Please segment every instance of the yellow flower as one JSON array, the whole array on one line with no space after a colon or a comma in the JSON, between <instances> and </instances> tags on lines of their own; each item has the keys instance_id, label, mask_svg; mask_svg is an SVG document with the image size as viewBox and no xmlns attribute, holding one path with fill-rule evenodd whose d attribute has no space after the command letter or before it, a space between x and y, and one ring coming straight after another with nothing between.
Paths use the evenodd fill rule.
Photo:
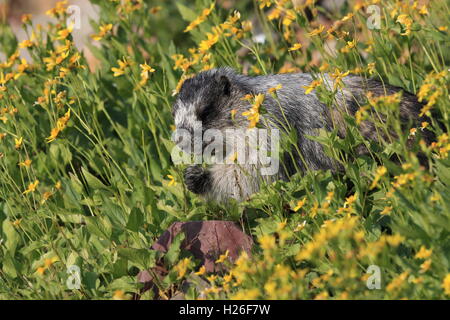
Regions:
<instances>
[{"instance_id":1,"label":"yellow flower","mask_svg":"<svg viewBox=\"0 0 450 320\"><path fill-rule=\"evenodd\" d=\"M301 209L304 205L306 203L307 199L305 196L303 199L298 201L296 207L292 209L296 212Z\"/></svg>"},{"instance_id":2,"label":"yellow flower","mask_svg":"<svg viewBox=\"0 0 450 320\"><path fill-rule=\"evenodd\" d=\"M30 167L30 166L32 162L32 160L28 159L27 159L24 161L19 163L19 166L26 167Z\"/></svg>"},{"instance_id":3,"label":"yellow flower","mask_svg":"<svg viewBox=\"0 0 450 320\"><path fill-rule=\"evenodd\" d=\"M316 79L311 82L309 86L302 86L305 90L305 94L307 94L311 93L314 89L322 84L323 80L321 79Z\"/></svg>"},{"instance_id":4,"label":"yellow flower","mask_svg":"<svg viewBox=\"0 0 450 320\"><path fill-rule=\"evenodd\" d=\"M15 149L19 149L22 145L23 143L23 139L21 136L19 139L15 138Z\"/></svg>"},{"instance_id":5,"label":"yellow flower","mask_svg":"<svg viewBox=\"0 0 450 320\"><path fill-rule=\"evenodd\" d=\"M32 41L29 40L25 40L20 43L19 44L19 48L28 48L33 46L34 45Z\"/></svg>"},{"instance_id":6,"label":"yellow flower","mask_svg":"<svg viewBox=\"0 0 450 320\"><path fill-rule=\"evenodd\" d=\"M308 33L309 36L315 36L321 34L324 30L325 26L324 25L320 25L319 27L315 29Z\"/></svg>"},{"instance_id":7,"label":"yellow flower","mask_svg":"<svg viewBox=\"0 0 450 320\"><path fill-rule=\"evenodd\" d=\"M63 40L67 38L73 31L73 25L72 25L67 28L61 30L57 32L58 35L57 40Z\"/></svg>"},{"instance_id":8,"label":"yellow flower","mask_svg":"<svg viewBox=\"0 0 450 320\"><path fill-rule=\"evenodd\" d=\"M192 30L199 25L205 21L212 11L214 9L215 3L212 3L209 8L203 9L202 13L188 25L184 31L184 32L188 32Z\"/></svg>"},{"instance_id":9,"label":"yellow flower","mask_svg":"<svg viewBox=\"0 0 450 320\"><path fill-rule=\"evenodd\" d=\"M279 7L275 7L277 8L272 9L267 16L267 17L269 21L276 19L278 19L280 16L282 12L282 11Z\"/></svg>"},{"instance_id":10,"label":"yellow flower","mask_svg":"<svg viewBox=\"0 0 450 320\"><path fill-rule=\"evenodd\" d=\"M55 7L47 11L46 12L47 15L54 17L56 17L64 15L66 12L66 7L69 1L65 0L64 1L60 1L56 3Z\"/></svg>"},{"instance_id":11,"label":"yellow flower","mask_svg":"<svg viewBox=\"0 0 450 320\"><path fill-rule=\"evenodd\" d=\"M346 198L346 200L344 204L344 208L345 206L346 208L351 206L358 198L358 194L356 191L356 193Z\"/></svg>"},{"instance_id":12,"label":"yellow flower","mask_svg":"<svg viewBox=\"0 0 450 320\"><path fill-rule=\"evenodd\" d=\"M33 192L35 191L38 184L39 184L39 180L36 180L32 183L30 183L27 189L27 190L24 191L23 194L27 194L28 193Z\"/></svg>"},{"instance_id":13,"label":"yellow flower","mask_svg":"<svg viewBox=\"0 0 450 320\"><path fill-rule=\"evenodd\" d=\"M272 4L272 1L270 0L259 0L260 3L259 6L260 9L264 9L265 7L269 8Z\"/></svg>"},{"instance_id":14,"label":"yellow flower","mask_svg":"<svg viewBox=\"0 0 450 320\"><path fill-rule=\"evenodd\" d=\"M438 30L444 32L448 30L448 26L442 26L438 27Z\"/></svg>"},{"instance_id":15,"label":"yellow flower","mask_svg":"<svg viewBox=\"0 0 450 320\"><path fill-rule=\"evenodd\" d=\"M207 280L211 283L215 281L218 277L217 275L211 275L207 277Z\"/></svg>"},{"instance_id":16,"label":"yellow flower","mask_svg":"<svg viewBox=\"0 0 450 320\"><path fill-rule=\"evenodd\" d=\"M421 128L422 130L428 127L429 123L425 121L421 123Z\"/></svg>"},{"instance_id":17,"label":"yellow flower","mask_svg":"<svg viewBox=\"0 0 450 320\"><path fill-rule=\"evenodd\" d=\"M405 271L392 280L387 286L386 289L389 293L390 292L400 289L400 288L405 281L409 274L409 272L407 271Z\"/></svg>"},{"instance_id":18,"label":"yellow flower","mask_svg":"<svg viewBox=\"0 0 450 320\"><path fill-rule=\"evenodd\" d=\"M218 42L219 38L219 34L217 30L215 28L213 33L208 32L207 34L206 32L207 39L201 41L199 47L199 51L202 53L206 53L212 46Z\"/></svg>"},{"instance_id":19,"label":"yellow flower","mask_svg":"<svg viewBox=\"0 0 450 320\"><path fill-rule=\"evenodd\" d=\"M377 168L374 179L370 187L369 188L370 190L375 188L377 186L378 182L382 176L386 174L387 173L387 169L383 166L381 166Z\"/></svg>"},{"instance_id":20,"label":"yellow flower","mask_svg":"<svg viewBox=\"0 0 450 320\"><path fill-rule=\"evenodd\" d=\"M280 84L279 84L274 87L268 89L268 93L273 93L277 91L278 90L282 89L282 85Z\"/></svg>"},{"instance_id":21,"label":"yellow flower","mask_svg":"<svg viewBox=\"0 0 450 320\"><path fill-rule=\"evenodd\" d=\"M345 47L341 49L341 52L346 53L350 52L350 50L356 47L356 41L355 39L351 41L348 41Z\"/></svg>"},{"instance_id":22,"label":"yellow flower","mask_svg":"<svg viewBox=\"0 0 450 320\"><path fill-rule=\"evenodd\" d=\"M47 191L46 193L45 191L42 197L41 204L43 204L54 194L51 192Z\"/></svg>"},{"instance_id":23,"label":"yellow flower","mask_svg":"<svg viewBox=\"0 0 450 320\"><path fill-rule=\"evenodd\" d=\"M386 236L385 240L389 245L394 247L398 246L401 242L405 240L406 239L402 236L398 234L397 234L390 236Z\"/></svg>"},{"instance_id":24,"label":"yellow flower","mask_svg":"<svg viewBox=\"0 0 450 320\"><path fill-rule=\"evenodd\" d=\"M23 14L21 18L22 23L25 23L23 24L30 22L32 18L32 15L30 14Z\"/></svg>"},{"instance_id":25,"label":"yellow flower","mask_svg":"<svg viewBox=\"0 0 450 320\"><path fill-rule=\"evenodd\" d=\"M232 120L236 119L235 118L235 114L236 116L237 110L235 109L233 109L230 111Z\"/></svg>"},{"instance_id":26,"label":"yellow flower","mask_svg":"<svg viewBox=\"0 0 450 320\"><path fill-rule=\"evenodd\" d=\"M419 11L419 14L424 15L428 15L429 13L427 9L426 5L423 5Z\"/></svg>"},{"instance_id":27,"label":"yellow flower","mask_svg":"<svg viewBox=\"0 0 450 320\"><path fill-rule=\"evenodd\" d=\"M288 9L289 10L285 10L285 14L283 18L282 24L285 26L290 26L292 23L296 18L296 16L295 11ZM289 36L288 36L284 38L287 38L288 40Z\"/></svg>"},{"instance_id":28,"label":"yellow flower","mask_svg":"<svg viewBox=\"0 0 450 320\"><path fill-rule=\"evenodd\" d=\"M392 206L387 206L379 213L382 215L389 215L391 212L393 208Z\"/></svg>"},{"instance_id":29,"label":"yellow flower","mask_svg":"<svg viewBox=\"0 0 450 320\"><path fill-rule=\"evenodd\" d=\"M180 90L185 80L191 78L193 75L188 76L184 75L182 75L178 82L176 87L173 91L172 94L173 96L177 94Z\"/></svg>"},{"instance_id":30,"label":"yellow flower","mask_svg":"<svg viewBox=\"0 0 450 320\"><path fill-rule=\"evenodd\" d=\"M44 267L39 267L37 268L37 272L39 275L43 275L45 272L46 268Z\"/></svg>"},{"instance_id":31,"label":"yellow flower","mask_svg":"<svg viewBox=\"0 0 450 320\"><path fill-rule=\"evenodd\" d=\"M226 262L224 261L228 258L229 254L229 250L226 250L226 252L224 254L220 255L219 259L216 260L215 263L221 263Z\"/></svg>"},{"instance_id":32,"label":"yellow flower","mask_svg":"<svg viewBox=\"0 0 450 320\"><path fill-rule=\"evenodd\" d=\"M122 75L125 74L125 68L130 64L124 57L123 60L118 60L119 68L114 67L110 69L114 72L114 77L117 77Z\"/></svg>"},{"instance_id":33,"label":"yellow flower","mask_svg":"<svg viewBox=\"0 0 450 320\"><path fill-rule=\"evenodd\" d=\"M113 26L112 24L105 24L99 27L100 31L98 34L91 35L91 38L96 41L99 41L104 38L107 33L112 30Z\"/></svg>"},{"instance_id":34,"label":"yellow flower","mask_svg":"<svg viewBox=\"0 0 450 320\"><path fill-rule=\"evenodd\" d=\"M44 262L44 267L47 268L48 268L56 262L59 261L59 258L55 256L54 257L45 259Z\"/></svg>"},{"instance_id":35,"label":"yellow flower","mask_svg":"<svg viewBox=\"0 0 450 320\"><path fill-rule=\"evenodd\" d=\"M189 267L190 267L191 261L189 258L183 258L176 266L175 264L174 268L178 273L178 279L180 279L184 277Z\"/></svg>"},{"instance_id":36,"label":"yellow flower","mask_svg":"<svg viewBox=\"0 0 450 320\"><path fill-rule=\"evenodd\" d=\"M443 288L446 295L450 296L450 273L448 273L445 277L442 284L442 288Z\"/></svg>"},{"instance_id":37,"label":"yellow flower","mask_svg":"<svg viewBox=\"0 0 450 320\"><path fill-rule=\"evenodd\" d=\"M420 269L420 273L424 273L428 271L431 266L432 262L432 261L433 260L429 259L427 260L421 264Z\"/></svg>"},{"instance_id":38,"label":"yellow flower","mask_svg":"<svg viewBox=\"0 0 450 320\"><path fill-rule=\"evenodd\" d=\"M195 274L201 276L199 275L204 275L206 273L206 269L204 265L202 266L201 266L199 270L196 272L195 273Z\"/></svg>"},{"instance_id":39,"label":"yellow flower","mask_svg":"<svg viewBox=\"0 0 450 320\"><path fill-rule=\"evenodd\" d=\"M405 32L401 33L401 35L409 35L411 32L411 27L413 23L413 20L406 14L402 14L398 16L396 21L404 26Z\"/></svg>"},{"instance_id":40,"label":"yellow flower","mask_svg":"<svg viewBox=\"0 0 450 320\"><path fill-rule=\"evenodd\" d=\"M266 250L270 250L274 248L275 248L275 240L274 236L270 235L264 235L260 237L259 236L258 240L260 244L262 249L266 251Z\"/></svg>"},{"instance_id":41,"label":"yellow flower","mask_svg":"<svg viewBox=\"0 0 450 320\"><path fill-rule=\"evenodd\" d=\"M124 291L122 290L116 290L113 295L113 300L125 300L127 299Z\"/></svg>"},{"instance_id":42,"label":"yellow flower","mask_svg":"<svg viewBox=\"0 0 450 320\"><path fill-rule=\"evenodd\" d=\"M175 54L170 57L174 60L175 65L173 67L174 70L183 70L185 73L194 63L194 61L186 58L181 54Z\"/></svg>"},{"instance_id":43,"label":"yellow flower","mask_svg":"<svg viewBox=\"0 0 450 320\"><path fill-rule=\"evenodd\" d=\"M232 279L233 278L233 274L231 271L230 273L224 276L223 275L223 279L225 283L229 283Z\"/></svg>"},{"instance_id":44,"label":"yellow flower","mask_svg":"<svg viewBox=\"0 0 450 320\"><path fill-rule=\"evenodd\" d=\"M251 108L247 111L242 113L243 116L247 117L250 123L249 124L249 128L254 128L259 121L260 114L259 113L259 109L263 102L265 97L264 94L257 94L254 98L254 102Z\"/></svg>"},{"instance_id":45,"label":"yellow flower","mask_svg":"<svg viewBox=\"0 0 450 320\"><path fill-rule=\"evenodd\" d=\"M420 250L416 253L415 258L418 259L426 259L430 257L432 253L432 249L426 249L425 246L421 246Z\"/></svg>"},{"instance_id":46,"label":"yellow flower","mask_svg":"<svg viewBox=\"0 0 450 320\"><path fill-rule=\"evenodd\" d=\"M330 65L326 62L323 62L321 66L319 67L319 71L323 72L327 70L328 70L329 66Z\"/></svg>"},{"instance_id":47,"label":"yellow flower","mask_svg":"<svg viewBox=\"0 0 450 320\"><path fill-rule=\"evenodd\" d=\"M49 143L53 141L56 140L56 139L61 131L59 128L53 128L51 131L51 132L50 136L46 138L48 144Z\"/></svg>"},{"instance_id":48,"label":"yellow flower","mask_svg":"<svg viewBox=\"0 0 450 320\"><path fill-rule=\"evenodd\" d=\"M110 69L114 72L114 77L117 77L122 75L125 74L125 71L121 69L114 67Z\"/></svg>"},{"instance_id":49,"label":"yellow flower","mask_svg":"<svg viewBox=\"0 0 450 320\"><path fill-rule=\"evenodd\" d=\"M335 72L329 75L335 80L334 85L334 89L336 89L338 87L342 86L342 79L347 76L350 72L349 71L345 72L341 72L338 68L335 68Z\"/></svg>"},{"instance_id":50,"label":"yellow flower","mask_svg":"<svg viewBox=\"0 0 450 320\"><path fill-rule=\"evenodd\" d=\"M150 10L150 12L153 14L157 14L160 10L161 12L162 7L160 6L155 6L157 7L152 7Z\"/></svg>"},{"instance_id":51,"label":"yellow flower","mask_svg":"<svg viewBox=\"0 0 450 320\"><path fill-rule=\"evenodd\" d=\"M169 181L168 186L175 186L177 183L172 175L168 175L166 176L170 179L170 183Z\"/></svg>"},{"instance_id":52,"label":"yellow flower","mask_svg":"<svg viewBox=\"0 0 450 320\"><path fill-rule=\"evenodd\" d=\"M151 67L146 63L142 64L140 64L141 72L141 77L143 78L148 77L149 73L154 73L155 71L155 69Z\"/></svg>"},{"instance_id":53,"label":"yellow flower","mask_svg":"<svg viewBox=\"0 0 450 320\"><path fill-rule=\"evenodd\" d=\"M318 294L314 297L314 300L327 300L329 297L329 295L327 291L324 291Z\"/></svg>"},{"instance_id":54,"label":"yellow flower","mask_svg":"<svg viewBox=\"0 0 450 320\"><path fill-rule=\"evenodd\" d=\"M30 66L27 61L26 59L21 59L21 63L18 67L18 71L21 73L22 73L27 69L30 67Z\"/></svg>"},{"instance_id":55,"label":"yellow flower","mask_svg":"<svg viewBox=\"0 0 450 320\"><path fill-rule=\"evenodd\" d=\"M302 44L298 43L294 44L291 48L287 49L290 51L295 51L300 49L301 47L302 49Z\"/></svg>"},{"instance_id":56,"label":"yellow flower","mask_svg":"<svg viewBox=\"0 0 450 320\"><path fill-rule=\"evenodd\" d=\"M55 185L55 189L57 189L57 190L61 189L61 183L59 180Z\"/></svg>"},{"instance_id":57,"label":"yellow flower","mask_svg":"<svg viewBox=\"0 0 450 320\"><path fill-rule=\"evenodd\" d=\"M360 242L364 240L364 238L365 234L363 230L356 232L353 237L356 240L354 241Z\"/></svg>"},{"instance_id":58,"label":"yellow flower","mask_svg":"<svg viewBox=\"0 0 450 320\"><path fill-rule=\"evenodd\" d=\"M285 228L287 224L287 219L283 220L283 221L278 223L277 226L277 232L279 232L283 230Z\"/></svg>"},{"instance_id":59,"label":"yellow flower","mask_svg":"<svg viewBox=\"0 0 450 320\"><path fill-rule=\"evenodd\" d=\"M235 152L231 154L228 159L229 160L228 162L230 163L234 163L238 158L238 154L239 153Z\"/></svg>"},{"instance_id":60,"label":"yellow flower","mask_svg":"<svg viewBox=\"0 0 450 320\"><path fill-rule=\"evenodd\" d=\"M348 14L341 19L342 22L344 22L352 18L354 15L353 13L350 13Z\"/></svg>"},{"instance_id":61,"label":"yellow flower","mask_svg":"<svg viewBox=\"0 0 450 320\"><path fill-rule=\"evenodd\" d=\"M13 226L18 227L21 223L22 219L18 219L12 222Z\"/></svg>"}]
</instances>

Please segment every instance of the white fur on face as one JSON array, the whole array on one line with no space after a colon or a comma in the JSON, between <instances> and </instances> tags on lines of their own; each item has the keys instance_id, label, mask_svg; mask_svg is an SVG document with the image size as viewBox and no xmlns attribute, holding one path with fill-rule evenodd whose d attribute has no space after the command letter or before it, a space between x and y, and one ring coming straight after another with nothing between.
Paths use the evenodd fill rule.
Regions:
<instances>
[{"instance_id":1,"label":"white fur on face","mask_svg":"<svg viewBox=\"0 0 450 320\"><path fill-rule=\"evenodd\" d=\"M182 127L188 129L194 129L195 127L196 122L198 122L198 119L195 113L195 107L192 105L185 105L183 102L179 101L178 104L178 108L175 114L174 118L175 126L178 128Z\"/></svg>"},{"instance_id":2,"label":"white fur on face","mask_svg":"<svg viewBox=\"0 0 450 320\"><path fill-rule=\"evenodd\" d=\"M177 111L175 112L174 119L176 129L181 135L185 135L181 142L177 144L179 148L189 155L196 155L195 163L202 163L202 137L203 133L202 128L202 122L198 118L196 114L194 104L188 105L179 100Z\"/></svg>"}]
</instances>

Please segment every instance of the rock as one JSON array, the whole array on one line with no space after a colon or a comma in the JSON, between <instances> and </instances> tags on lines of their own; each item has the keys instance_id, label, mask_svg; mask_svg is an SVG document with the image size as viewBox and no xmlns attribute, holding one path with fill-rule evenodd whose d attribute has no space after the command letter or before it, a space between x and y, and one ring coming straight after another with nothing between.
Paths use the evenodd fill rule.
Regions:
<instances>
[{"instance_id":1,"label":"rock","mask_svg":"<svg viewBox=\"0 0 450 320\"><path fill-rule=\"evenodd\" d=\"M172 224L160 237L152 246L151 249L166 253L167 252L176 236L181 232L185 233L185 238L180 247L184 250L191 252L194 257L201 261L201 265L204 265L207 272L216 272L224 270L224 265L214 263L218 258L228 250L228 257L231 262L235 261L239 256L241 251L245 251L250 257L253 244L252 238L244 233L234 222L228 221L195 221L191 222L177 222ZM152 290L156 299L160 298L156 282L161 280L169 273L159 261L157 266L149 270L141 271L137 276L138 282L143 283L144 287L141 292L142 293L148 290ZM183 299L189 287L193 285L200 291L208 286L208 283L192 273L192 277L191 281L185 281L181 287L171 299Z\"/></svg>"},{"instance_id":2,"label":"rock","mask_svg":"<svg viewBox=\"0 0 450 320\"><path fill-rule=\"evenodd\" d=\"M185 239L180 247L192 253L194 257L200 260L205 267L207 272L215 272L221 270L222 266L215 263L219 256L229 250L229 257L232 262L237 259L241 251L245 251L250 257L253 244L252 238L244 233L232 221L193 221L191 222L177 222L171 225L153 245L152 249L164 252L167 252L175 236L181 232L185 232Z\"/></svg>"}]
</instances>

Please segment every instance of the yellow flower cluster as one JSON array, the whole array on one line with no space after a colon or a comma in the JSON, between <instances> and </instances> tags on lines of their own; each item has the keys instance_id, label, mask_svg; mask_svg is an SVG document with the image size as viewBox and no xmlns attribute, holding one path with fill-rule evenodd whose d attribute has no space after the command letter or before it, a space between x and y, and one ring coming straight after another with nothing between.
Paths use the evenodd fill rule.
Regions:
<instances>
[{"instance_id":1,"label":"yellow flower cluster","mask_svg":"<svg viewBox=\"0 0 450 320\"><path fill-rule=\"evenodd\" d=\"M40 267L37 268L37 272L39 275L43 275L47 269L49 269L55 262L59 261L59 258L55 256L55 257L50 258L46 258L44 261L44 265Z\"/></svg>"},{"instance_id":2,"label":"yellow flower cluster","mask_svg":"<svg viewBox=\"0 0 450 320\"><path fill-rule=\"evenodd\" d=\"M426 115L430 117L430 109L436 104L438 99L444 94L443 87L445 87L445 83L448 82L447 75L448 77L448 72L445 70L438 73L434 72L434 71L427 75L417 95L420 102L427 100L426 104L421 110L420 116Z\"/></svg>"},{"instance_id":3,"label":"yellow flower cluster","mask_svg":"<svg viewBox=\"0 0 450 320\"><path fill-rule=\"evenodd\" d=\"M125 57L121 60L117 60L117 62L119 66L119 68L116 67L112 67L111 70L112 71L114 72L114 77L118 77L121 76L125 74L125 70L129 65L130 67L130 63Z\"/></svg>"},{"instance_id":4,"label":"yellow flower cluster","mask_svg":"<svg viewBox=\"0 0 450 320\"><path fill-rule=\"evenodd\" d=\"M91 35L92 39L96 41L100 41L102 39L112 30L113 26L112 24L104 24L99 27L100 30L99 33Z\"/></svg>"},{"instance_id":5,"label":"yellow flower cluster","mask_svg":"<svg viewBox=\"0 0 450 320\"><path fill-rule=\"evenodd\" d=\"M184 32L188 32L192 30L205 21L212 11L214 9L215 3L212 3L209 8L207 8L203 9L202 13L188 25L184 31Z\"/></svg>"},{"instance_id":6,"label":"yellow flower cluster","mask_svg":"<svg viewBox=\"0 0 450 320\"><path fill-rule=\"evenodd\" d=\"M187 270L191 267L192 262L191 262L190 258L184 258L176 265L175 265L174 269L177 271L178 275L178 279L182 279L186 274Z\"/></svg>"},{"instance_id":7,"label":"yellow flower cluster","mask_svg":"<svg viewBox=\"0 0 450 320\"><path fill-rule=\"evenodd\" d=\"M64 116L58 119L56 125L51 131L51 132L50 136L46 139L48 143L53 142L58 136L65 128L70 118L71 113L69 109L65 114Z\"/></svg>"},{"instance_id":8,"label":"yellow flower cluster","mask_svg":"<svg viewBox=\"0 0 450 320\"><path fill-rule=\"evenodd\" d=\"M249 122L249 128L255 128L258 123L260 118L260 114L259 110L263 102L265 97L264 94L257 94L254 98L254 100L252 106L249 110L242 113L243 116L247 117L247 118Z\"/></svg>"}]
</instances>

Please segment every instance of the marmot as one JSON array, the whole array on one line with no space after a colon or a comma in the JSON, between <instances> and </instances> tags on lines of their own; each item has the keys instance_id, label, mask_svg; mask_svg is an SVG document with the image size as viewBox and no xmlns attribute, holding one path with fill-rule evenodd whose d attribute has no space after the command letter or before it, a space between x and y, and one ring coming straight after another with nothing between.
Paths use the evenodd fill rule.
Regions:
<instances>
[{"instance_id":1,"label":"marmot","mask_svg":"<svg viewBox=\"0 0 450 320\"><path fill-rule=\"evenodd\" d=\"M209 199L224 203L231 198L241 201L258 191L262 179L270 182L279 179L285 179L297 171L330 169L336 171L340 169L339 163L325 154L321 144L306 137L318 135L319 129L332 130L337 127L338 134L343 137L346 133L344 114L354 115L361 105L365 105L367 100L366 96L369 91L375 96L391 95L403 89L383 84L379 81L351 75L342 78L343 86L337 90L333 106L329 108L318 99L315 90L306 95L304 87L309 86L314 79L310 73L274 74L254 77L238 74L232 68L224 67L201 72L184 82L173 106L173 113L176 131L183 130L192 133L197 129L201 128L200 140L205 130L212 129L224 133L227 129L248 128L249 121L245 114L252 106L252 102L245 98L249 95L265 94L261 108L264 112L259 119L258 126L283 129L289 127L296 131L297 144L293 150L294 157L280 157L282 164L279 171L271 175L260 175L261 163L237 164L233 163L211 164L205 167L199 164L189 166L185 171L184 178L188 189ZM422 105L414 95L403 90L399 110L400 119L405 126L409 122L418 123L425 120L419 116ZM371 121L363 121L360 125L361 133L366 139L379 140L379 133ZM335 86L333 78L326 74L322 77L324 85L331 89ZM208 144L202 141L201 146L194 154L204 151ZM278 88L275 98L268 92L270 88ZM191 152L191 148L182 148L179 137L174 139L182 149ZM431 132L425 131L421 133L427 141ZM224 148L230 142L225 139ZM231 155L225 152L225 158Z\"/></svg>"}]
</instances>

